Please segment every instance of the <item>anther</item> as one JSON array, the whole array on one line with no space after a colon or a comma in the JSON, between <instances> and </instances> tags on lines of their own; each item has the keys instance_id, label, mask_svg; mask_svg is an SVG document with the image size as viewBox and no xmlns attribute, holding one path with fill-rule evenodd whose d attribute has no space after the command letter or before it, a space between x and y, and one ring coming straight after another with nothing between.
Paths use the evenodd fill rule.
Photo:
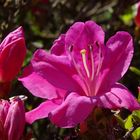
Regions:
<instances>
[{"instance_id":1,"label":"anther","mask_svg":"<svg viewBox=\"0 0 140 140\"><path fill-rule=\"evenodd\" d=\"M86 73L89 79L90 75L89 71L86 61L86 50L84 49L83 48L80 52L82 56L83 63Z\"/></svg>"},{"instance_id":2,"label":"anther","mask_svg":"<svg viewBox=\"0 0 140 140\"><path fill-rule=\"evenodd\" d=\"M17 95L19 96L14 96L8 99L11 101L16 99L19 98L23 101L27 100L28 97L24 95Z\"/></svg>"}]
</instances>

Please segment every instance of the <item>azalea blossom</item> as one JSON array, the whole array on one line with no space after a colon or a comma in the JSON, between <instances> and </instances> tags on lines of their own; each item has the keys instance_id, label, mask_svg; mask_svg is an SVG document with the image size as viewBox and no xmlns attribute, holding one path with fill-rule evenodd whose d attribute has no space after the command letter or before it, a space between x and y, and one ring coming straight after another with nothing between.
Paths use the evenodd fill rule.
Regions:
<instances>
[{"instance_id":1,"label":"azalea blossom","mask_svg":"<svg viewBox=\"0 0 140 140\"><path fill-rule=\"evenodd\" d=\"M8 34L6 38L1 42L0 47L0 81L3 82L7 82L13 80L18 73L22 65L26 52L25 42L23 32L22 27L20 27L18 28L12 32Z\"/></svg>"},{"instance_id":2,"label":"azalea blossom","mask_svg":"<svg viewBox=\"0 0 140 140\"><path fill-rule=\"evenodd\" d=\"M23 101L18 98L14 98L10 101L4 100L0 100L0 140L20 140L24 129L25 123L25 112L24 108Z\"/></svg>"},{"instance_id":3,"label":"azalea blossom","mask_svg":"<svg viewBox=\"0 0 140 140\"><path fill-rule=\"evenodd\" d=\"M77 22L70 27L66 34L62 34L54 43L49 53L44 50L40 49L35 52L33 57L29 66L26 67L22 75L19 79L28 90L34 95L42 98L47 100L42 103L36 108L26 113L26 121L32 124L35 120L47 117L55 124L60 127L64 127L68 128L73 127L80 123L84 121L94 109L95 107L99 107L113 109L118 109L123 107L132 111L140 108L139 104L127 88L121 84L116 82L125 74L130 64L131 60L133 56L133 41L131 36L129 33L122 31L118 32L108 40L106 44L104 42L104 32L101 27L92 21L88 21L84 23L82 22Z\"/></svg>"},{"instance_id":4,"label":"azalea blossom","mask_svg":"<svg viewBox=\"0 0 140 140\"><path fill-rule=\"evenodd\" d=\"M138 27L140 27L140 2L138 2L137 5L137 13L135 17L135 22Z\"/></svg>"},{"instance_id":5,"label":"azalea blossom","mask_svg":"<svg viewBox=\"0 0 140 140\"><path fill-rule=\"evenodd\" d=\"M26 54L26 50L24 37L22 27L20 27L7 35L7 37L1 42L0 47L0 97L4 96L8 91L9 93L10 85L11 81L13 80L20 70L21 67L24 60Z\"/></svg>"}]
</instances>

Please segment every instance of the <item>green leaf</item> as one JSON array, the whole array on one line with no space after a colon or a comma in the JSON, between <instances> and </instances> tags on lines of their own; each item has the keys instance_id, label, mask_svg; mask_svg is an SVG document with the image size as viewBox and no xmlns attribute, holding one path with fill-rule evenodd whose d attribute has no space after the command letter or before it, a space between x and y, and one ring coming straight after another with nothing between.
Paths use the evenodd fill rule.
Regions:
<instances>
[{"instance_id":1,"label":"green leaf","mask_svg":"<svg viewBox=\"0 0 140 140\"><path fill-rule=\"evenodd\" d=\"M130 8L126 10L124 14L120 15L120 19L124 22L124 24L128 25L132 25L134 16L135 16L135 8L133 6L131 7Z\"/></svg>"},{"instance_id":2,"label":"green leaf","mask_svg":"<svg viewBox=\"0 0 140 140\"><path fill-rule=\"evenodd\" d=\"M129 115L125 122L125 129L129 130L131 130L129 129L133 127L133 123L132 119L133 119L132 115Z\"/></svg>"},{"instance_id":3,"label":"green leaf","mask_svg":"<svg viewBox=\"0 0 140 140\"><path fill-rule=\"evenodd\" d=\"M140 138L140 127L138 127L132 134L134 140L139 140Z\"/></svg>"},{"instance_id":4,"label":"green leaf","mask_svg":"<svg viewBox=\"0 0 140 140\"><path fill-rule=\"evenodd\" d=\"M133 111L132 115L134 119L136 122L140 122L140 111L136 110L137 111Z\"/></svg>"}]
</instances>

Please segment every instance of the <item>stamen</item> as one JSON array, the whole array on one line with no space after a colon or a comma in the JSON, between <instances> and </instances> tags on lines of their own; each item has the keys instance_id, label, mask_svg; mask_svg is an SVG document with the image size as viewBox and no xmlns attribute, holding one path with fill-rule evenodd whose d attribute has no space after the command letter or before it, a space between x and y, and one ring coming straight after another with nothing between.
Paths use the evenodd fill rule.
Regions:
<instances>
[{"instance_id":1,"label":"stamen","mask_svg":"<svg viewBox=\"0 0 140 140\"><path fill-rule=\"evenodd\" d=\"M91 64L92 69L91 70L91 74L92 72L91 76L91 80L95 79L94 78L94 71L95 73L94 68L94 62L93 53L93 49L91 45L89 46L90 52Z\"/></svg>"},{"instance_id":2,"label":"stamen","mask_svg":"<svg viewBox=\"0 0 140 140\"><path fill-rule=\"evenodd\" d=\"M80 70L80 66L79 68L78 65L77 65L75 60L73 56L72 55L73 46L72 44L69 48L69 53L71 57L73 63L78 73L83 80L84 78Z\"/></svg>"},{"instance_id":3,"label":"stamen","mask_svg":"<svg viewBox=\"0 0 140 140\"><path fill-rule=\"evenodd\" d=\"M86 94L87 96L91 94L88 93L90 93L90 89L89 85L85 79L84 75L83 75L82 71L79 66L76 62L72 54L72 52L73 46L70 46L69 51L69 53L70 55L75 68L76 68L77 71L79 75L83 81L85 85L87 90Z\"/></svg>"},{"instance_id":4,"label":"stamen","mask_svg":"<svg viewBox=\"0 0 140 140\"><path fill-rule=\"evenodd\" d=\"M99 48L99 59L98 57L99 60L97 69L96 74L97 75L98 75L102 65L102 54L101 45L100 47L98 43L96 43Z\"/></svg>"},{"instance_id":5,"label":"stamen","mask_svg":"<svg viewBox=\"0 0 140 140\"><path fill-rule=\"evenodd\" d=\"M84 49L83 48L80 52L82 56L83 64L88 77L89 79L90 75L89 71L86 61L86 50Z\"/></svg>"},{"instance_id":6,"label":"stamen","mask_svg":"<svg viewBox=\"0 0 140 140\"><path fill-rule=\"evenodd\" d=\"M24 95L17 95L19 96L14 96L8 99L11 101L17 99L15 98L19 98L23 101L27 100L28 97Z\"/></svg>"}]
</instances>

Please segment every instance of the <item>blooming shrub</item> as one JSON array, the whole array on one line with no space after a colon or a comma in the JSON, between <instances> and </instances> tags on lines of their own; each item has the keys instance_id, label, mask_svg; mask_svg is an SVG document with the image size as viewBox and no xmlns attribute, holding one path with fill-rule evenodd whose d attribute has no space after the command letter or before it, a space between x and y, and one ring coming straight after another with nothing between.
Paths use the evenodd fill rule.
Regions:
<instances>
[{"instance_id":1,"label":"blooming shrub","mask_svg":"<svg viewBox=\"0 0 140 140\"><path fill-rule=\"evenodd\" d=\"M129 139L136 140L140 139L140 114L139 107L140 97L137 88L140 84L140 69L139 71L140 61L139 40L140 35L138 22L139 18L139 7L137 10L138 1L118 1L120 0L106 1L99 0L97 1L73 0L69 1L65 0L5 0L0 1L0 38L1 42L0 47L0 140L21 140L19 139L29 140L33 139L40 140L61 139L70 140L78 139L83 140L108 140ZM22 27L23 26L27 45L25 48L25 41ZM25 122L25 111L26 109L26 120L28 123L24 128ZM138 10L136 18L134 12ZM19 81L16 79L20 73ZM25 104L25 110L24 108L22 99ZM27 54L25 59L26 49L27 47ZM12 30L18 27L18 29Z\"/></svg>"}]
</instances>

